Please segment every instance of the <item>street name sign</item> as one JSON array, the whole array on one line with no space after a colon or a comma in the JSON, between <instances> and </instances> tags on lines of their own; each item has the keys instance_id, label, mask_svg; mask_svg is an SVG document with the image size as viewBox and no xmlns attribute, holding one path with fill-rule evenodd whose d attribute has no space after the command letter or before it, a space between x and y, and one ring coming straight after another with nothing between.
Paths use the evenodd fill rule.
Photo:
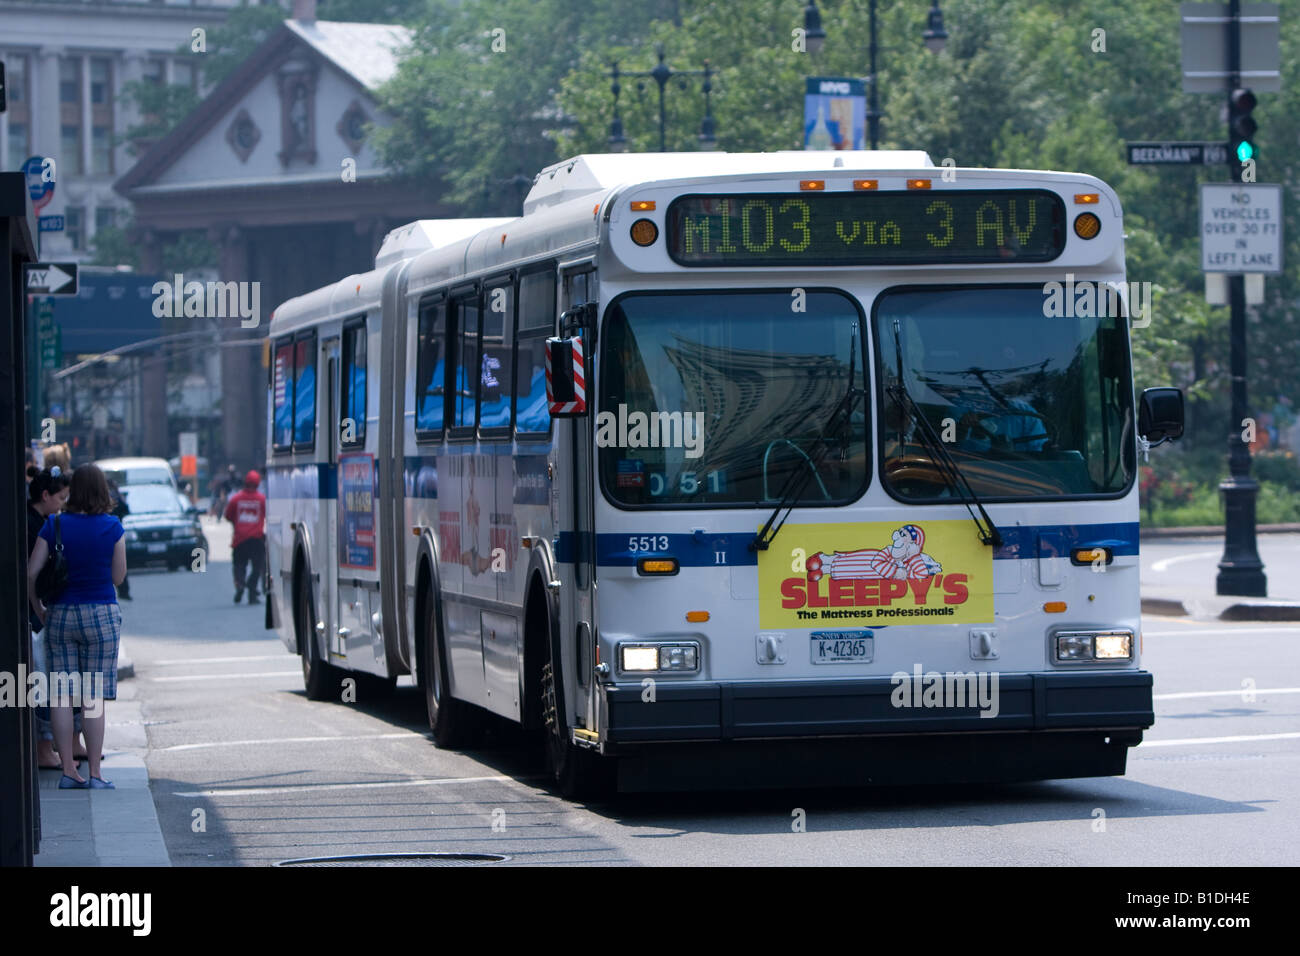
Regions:
<instances>
[{"instance_id":1,"label":"street name sign","mask_svg":"<svg viewBox=\"0 0 1300 956\"><path fill-rule=\"evenodd\" d=\"M40 216L38 221L39 225L39 232L43 233L48 232L61 232L65 230L65 217L62 215L50 215L48 216Z\"/></svg>"},{"instance_id":2,"label":"street name sign","mask_svg":"<svg viewBox=\"0 0 1300 956\"><path fill-rule=\"evenodd\" d=\"M1282 271L1283 223L1281 186L1276 184L1205 183L1201 185L1200 208L1202 251L1202 268L1204 272L1277 274Z\"/></svg>"},{"instance_id":3,"label":"street name sign","mask_svg":"<svg viewBox=\"0 0 1300 956\"><path fill-rule=\"evenodd\" d=\"M1226 164L1228 159L1228 142L1128 142L1127 147L1127 160L1129 165L1219 165Z\"/></svg>"},{"instance_id":4,"label":"street name sign","mask_svg":"<svg viewBox=\"0 0 1300 956\"><path fill-rule=\"evenodd\" d=\"M56 263L31 263L26 268L26 293L30 295L76 295L78 290L78 267L76 262L58 262Z\"/></svg>"}]
</instances>

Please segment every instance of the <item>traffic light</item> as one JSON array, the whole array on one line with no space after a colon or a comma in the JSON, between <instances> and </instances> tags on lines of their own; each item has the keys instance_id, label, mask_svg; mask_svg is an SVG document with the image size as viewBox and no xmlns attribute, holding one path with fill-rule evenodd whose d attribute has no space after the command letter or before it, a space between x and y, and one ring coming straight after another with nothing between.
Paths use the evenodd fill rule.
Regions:
<instances>
[{"instance_id":1,"label":"traffic light","mask_svg":"<svg viewBox=\"0 0 1300 956\"><path fill-rule=\"evenodd\" d=\"M1232 92L1229 103L1230 150L1241 164L1258 157L1254 138L1258 125L1250 115L1257 104L1256 96L1248 89L1237 89Z\"/></svg>"}]
</instances>

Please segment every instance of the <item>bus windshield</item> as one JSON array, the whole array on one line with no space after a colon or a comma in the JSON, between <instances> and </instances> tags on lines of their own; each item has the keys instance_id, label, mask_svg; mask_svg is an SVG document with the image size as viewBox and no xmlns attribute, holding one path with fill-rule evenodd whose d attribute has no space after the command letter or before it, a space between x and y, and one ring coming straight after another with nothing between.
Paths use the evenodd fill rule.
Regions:
<instances>
[{"instance_id":1,"label":"bus windshield","mask_svg":"<svg viewBox=\"0 0 1300 956\"><path fill-rule=\"evenodd\" d=\"M601 401L595 424L602 485L607 497L618 506L731 507L774 505L794 473L810 468L809 453L851 384L861 389L866 381L861 310L842 292L798 290L730 292L722 291L626 295L613 302L607 314L597 375ZM861 495L868 481L865 398L856 400L849 418L793 505L845 504Z\"/></svg>"},{"instance_id":2,"label":"bus windshield","mask_svg":"<svg viewBox=\"0 0 1300 956\"><path fill-rule=\"evenodd\" d=\"M1125 322L1121 316L1052 317L1045 315L1043 286L1027 287L944 287L886 292L875 302L874 325L878 367L883 479L890 493L907 501L956 498L918 436L918 429L886 390L898 383L901 364L903 384L979 497L997 499L1118 495L1129 487L1135 467L1134 422Z\"/></svg>"}]
</instances>

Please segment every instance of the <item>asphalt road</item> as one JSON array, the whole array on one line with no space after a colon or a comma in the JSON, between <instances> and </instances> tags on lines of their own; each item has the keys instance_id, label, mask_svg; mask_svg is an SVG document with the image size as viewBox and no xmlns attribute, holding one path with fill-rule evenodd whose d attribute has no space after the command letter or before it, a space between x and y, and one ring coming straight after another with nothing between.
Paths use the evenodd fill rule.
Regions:
<instances>
[{"instance_id":1,"label":"asphalt road","mask_svg":"<svg viewBox=\"0 0 1300 956\"><path fill-rule=\"evenodd\" d=\"M1214 596L1218 564L1223 554L1223 538L1148 539L1141 542L1141 559L1144 594L1163 597ZM1270 599L1300 601L1300 534L1259 534L1257 538L1257 549L1263 563Z\"/></svg>"},{"instance_id":2,"label":"asphalt road","mask_svg":"<svg viewBox=\"0 0 1300 956\"><path fill-rule=\"evenodd\" d=\"M262 628L262 608L232 605L226 534L208 526L214 554L205 573L139 573L132 576L133 602L124 607L124 631L144 712L153 795L173 865L263 865L286 859L340 854L424 851L501 853L514 864L1049 865L1293 865L1300 832L1300 682L1299 627L1150 618L1145 622L1145 664L1156 674L1156 725L1129 758L1128 776L1005 786L942 788L842 789L626 796L590 807L568 803L547 790L540 760L519 736L504 730L473 753L441 752L428 740L421 694L404 678L392 698L346 705L306 700L297 659ZM793 832L792 814L804 810L806 831ZM1204 545L1173 543L1190 555Z\"/></svg>"}]
</instances>

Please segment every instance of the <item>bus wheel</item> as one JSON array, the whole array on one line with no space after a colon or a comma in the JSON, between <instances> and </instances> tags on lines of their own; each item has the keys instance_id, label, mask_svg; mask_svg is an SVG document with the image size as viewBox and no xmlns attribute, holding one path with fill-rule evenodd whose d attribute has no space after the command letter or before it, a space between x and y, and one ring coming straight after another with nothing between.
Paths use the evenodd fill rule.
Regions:
<instances>
[{"instance_id":1,"label":"bus wheel","mask_svg":"<svg viewBox=\"0 0 1300 956\"><path fill-rule=\"evenodd\" d=\"M563 686L557 681L553 657L544 664L541 675L541 701L548 768L561 795L568 799L598 798L613 793L616 783L615 759L603 757L589 750L575 746L570 740L567 726L561 726L558 705Z\"/></svg>"},{"instance_id":2,"label":"bus wheel","mask_svg":"<svg viewBox=\"0 0 1300 956\"><path fill-rule=\"evenodd\" d=\"M441 749L453 749L473 746L481 723L471 705L451 697L445 647L436 601L432 594L428 593L424 602L425 610L422 628L422 662L420 681L424 689L429 726L435 743Z\"/></svg>"},{"instance_id":3,"label":"bus wheel","mask_svg":"<svg viewBox=\"0 0 1300 956\"><path fill-rule=\"evenodd\" d=\"M320 659L314 635L314 624L315 620L314 605L310 592L310 586L304 573L299 579L296 600L295 624L298 630L298 639L301 656L304 684L307 697L312 700L326 700L335 697L339 687L338 670Z\"/></svg>"}]
</instances>

